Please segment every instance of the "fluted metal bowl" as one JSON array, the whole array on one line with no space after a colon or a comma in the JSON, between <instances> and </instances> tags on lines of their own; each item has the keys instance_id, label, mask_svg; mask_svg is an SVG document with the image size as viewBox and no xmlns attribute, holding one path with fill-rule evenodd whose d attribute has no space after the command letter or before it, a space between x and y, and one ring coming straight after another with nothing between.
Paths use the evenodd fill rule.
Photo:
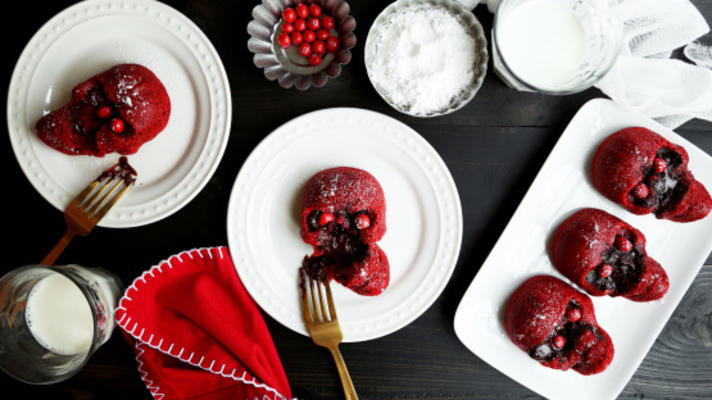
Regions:
<instances>
[{"instance_id":1,"label":"fluted metal bowl","mask_svg":"<svg viewBox=\"0 0 712 400\"><path fill-rule=\"evenodd\" d=\"M355 20L350 14L350 5L344 0L312 0L308 1L290 0L262 0L262 4L255 7L252 12L253 20L247 25L247 30L250 35L248 42L248 49L255 54L253 58L255 66L264 69L264 76L271 81L277 80L280 85L285 88L295 87L300 90L308 90L311 86L320 87L326 84L329 78L337 77L341 72L342 66L350 62L351 58L351 49L356 45L356 37L353 32L356 26ZM282 12L285 8L294 6L299 3L318 4L322 7L323 13L332 16L336 23L335 30L339 36L341 47L337 53L326 53L321 64L314 66L310 65L307 59L298 54L296 46L291 46L286 49L281 47L276 40L281 31L282 19Z\"/></svg>"}]
</instances>

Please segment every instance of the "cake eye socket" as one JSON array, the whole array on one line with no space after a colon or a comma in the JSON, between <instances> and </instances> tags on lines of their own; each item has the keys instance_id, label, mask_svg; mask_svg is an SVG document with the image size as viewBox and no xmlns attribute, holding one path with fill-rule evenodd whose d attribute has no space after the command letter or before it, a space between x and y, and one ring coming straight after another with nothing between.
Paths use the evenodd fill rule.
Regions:
<instances>
[{"instance_id":1,"label":"cake eye socket","mask_svg":"<svg viewBox=\"0 0 712 400\"><path fill-rule=\"evenodd\" d=\"M322 212L318 210L312 210L307 216L306 220L307 226L310 232L313 232L317 230L321 227L319 223L320 218L322 214Z\"/></svg>"}]
</instances>

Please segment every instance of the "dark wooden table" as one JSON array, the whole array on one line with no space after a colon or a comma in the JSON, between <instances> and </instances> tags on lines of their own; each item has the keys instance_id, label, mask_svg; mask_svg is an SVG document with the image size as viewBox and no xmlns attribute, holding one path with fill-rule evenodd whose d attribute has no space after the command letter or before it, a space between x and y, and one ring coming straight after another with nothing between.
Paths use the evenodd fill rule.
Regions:
<instances>
[{"instance_id":1,"label":"dark wooden table","mask_svg":"<svg viewBox=\"0 0 712 400\"><path fill-rule=\"evenodd\" d=\"M342 346L342 351L362 399L423 399L532 398L539 397L478 359L461 344L453 332L453 316L459 301L504 228L567 123L583 103L602 94L594 89L573 96L557 97L519 93L508 88L490 71L479 94L464 109L443 118L417 119L398 114L382 101L369 83L363 63L363 45L370 24L388 2L375 0L352 0L352 15L357 19L359 44L343 74L323 88L301 92L283 89L264 78L247 49L246 25L256 1L185 0L169 2L203 29L220 53L231 82L234 112L231 137L222 162L210 182L193 201L171 217L148 226L131 229L96 229L89 237L76 239L58 262L104 267L116 273L127 283L155 263L172 254L195 247L226 244L226 211L231 187L243 161L259 141L282 123L307 112L334 106L360 107L388 114L410 125L430 142L446 162L458 186L464 213L464 234L460 258L451 281L435 304L411 325L381 339ZM621 398L712 398L712 258L707 263L624 392ZM2 152L4 228L4 258L0 272L40 260L65 231L61 215L34 190L19 168L6 135ZM151 399L136 370L133 353L117 332L78 375L67 381L50 387L23 386L0 372L0 399ZM340 398L342 391L330 354L265 315L296 397L308 399ZM73 1L15 2L16 11L5 15L15 21L5 40L2 85L7 85L15 63L26 42L43 23ZM712 155L712 124L693 120L676 131ZM693 0L708 20L712 20L712 0ZM488 33L493 19L483 6L475 11Z\"/></svg>"}]
</instances>

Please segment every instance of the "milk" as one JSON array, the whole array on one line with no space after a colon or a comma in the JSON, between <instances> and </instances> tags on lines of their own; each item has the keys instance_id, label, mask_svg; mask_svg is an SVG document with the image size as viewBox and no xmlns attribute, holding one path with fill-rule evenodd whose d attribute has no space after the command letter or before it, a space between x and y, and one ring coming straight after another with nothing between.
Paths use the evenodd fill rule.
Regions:
<instances>
[{"instance_id":1,"label":"milk","mask_svg":"<svg viewBox=\"0 0 712 400\"><path fill-rule=\"evenodd\" d=\"M47 349L55 353L66 355L80 354L89 351L94 333L95 324L90 306L82 291L68 278L61 274L55 273L42 279L33 287L28 296L25 314L26 321L31 332L37 342Z\"/></svg>"},{"instance_id":2,"label":"milk","mask_svg":"<svg viewBox=\"0 0 712 400\"><path fill-rule=\"evenodd\" d=\"M498 15L497 42L501 56L512 72L522 81L541 89L554 91L563 86L574 77L584 59L584 32L582 24L566 0L530 0L522 2L504 14Z\"/></svg>"}]
</instances>

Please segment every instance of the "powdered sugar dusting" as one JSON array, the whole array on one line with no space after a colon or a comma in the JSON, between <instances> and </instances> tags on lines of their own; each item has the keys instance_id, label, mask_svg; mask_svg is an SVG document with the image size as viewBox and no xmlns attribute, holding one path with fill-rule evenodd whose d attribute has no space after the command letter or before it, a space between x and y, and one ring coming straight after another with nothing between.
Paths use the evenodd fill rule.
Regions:
<instances>
[{"instance_id":1,"label":"powdered sugar dusting","mask_svg":"<svg viewBox=\"0 0 712 400\"><path fill-rule=\"evenodd\" d=\"M397 106L415 114L426 114L444 110L471 84L475 76L476 48L475 40L458 19L446 10L428 5L415 5L404 9L392 16L377 41L374 61L370 70L372 80L375 86L380 87Z\"/></svg>"}]
</instances>

